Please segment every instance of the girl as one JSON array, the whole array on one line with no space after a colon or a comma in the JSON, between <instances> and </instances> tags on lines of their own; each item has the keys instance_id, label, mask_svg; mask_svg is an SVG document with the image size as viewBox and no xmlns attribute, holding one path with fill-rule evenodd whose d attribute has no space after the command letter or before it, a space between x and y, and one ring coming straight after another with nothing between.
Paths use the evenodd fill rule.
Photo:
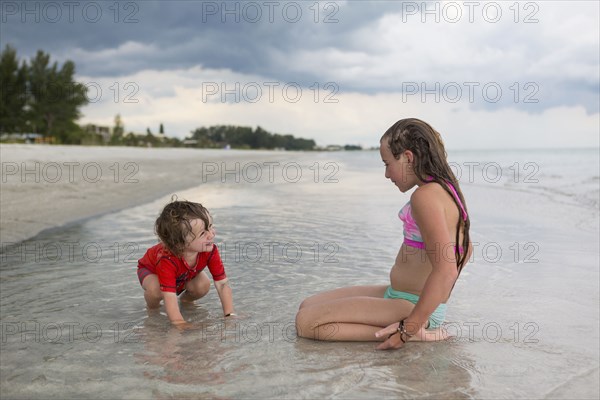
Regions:
<instances>
[{"instance_id":1,"label":"girl","mask_svg":"<svg viewBox=\"0 0 600 400\"><path fill-rule=\"evenodd\" d=\"M360 341L383 341L378 349L400 348L409 340L433 341L446 338L445 333L439 328L444 320L447 300L458 276L469 258L472 248L469 237L470 224L465 202L457 181L446 160L447 156L440 134L424 121L410 118L398 121L387 130L380 140L380 152L385 168L385 177L391 180L403 193L417 186L409 201L399 212L399 217L404 223L404 240L390 273L390 285L347 287L317 294L304 300L296 316L296 326L299 336L319 340Z\"/></svg>"}]
</instances>

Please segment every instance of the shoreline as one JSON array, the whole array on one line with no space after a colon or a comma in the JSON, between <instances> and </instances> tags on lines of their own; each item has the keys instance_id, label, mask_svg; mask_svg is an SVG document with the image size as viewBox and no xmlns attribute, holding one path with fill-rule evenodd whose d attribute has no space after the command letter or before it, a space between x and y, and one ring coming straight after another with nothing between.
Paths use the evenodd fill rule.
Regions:
<instances>
[{"instance_id":1,"label":"shoreline","mask_svg":"<svg viewBox=\"0 0 600 400\"><path fill-rule=\"evenodd\" d=\"M0 144L0 157L2 161L2 175L0 195L0 241L4 244L15 244L33 237L44 231L117 211L154 200L168 194L193 188L203 183L213 182L219 177L209 173L222 162L235 163L288 160L295 152L174 148L151 148L18 144Z\"/></svg>"}]
</instances>

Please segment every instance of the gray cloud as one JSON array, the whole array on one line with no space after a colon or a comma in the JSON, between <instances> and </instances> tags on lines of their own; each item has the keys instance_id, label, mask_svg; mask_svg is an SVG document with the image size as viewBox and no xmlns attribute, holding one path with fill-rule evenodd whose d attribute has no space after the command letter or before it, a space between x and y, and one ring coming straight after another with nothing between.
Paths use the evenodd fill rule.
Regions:
<instances>
[{"instance_id":1,"label":"gray cloud","mask_svg":"<svg viewBox=\"0 0 600 400\"><path fill-rule=\"evenodd\" d=\"M4 2L2 6L1 40L16 47L20 56L30 57L40 48L59 60L73 59L81 76L114 77L130 75L144 69L161 70L185 69L197 66L210 69L227 69L237 73L309 86L315 83L336 82L342 92L387 93L412 90L419 85L419 93L406 92L407 96L422 96L421 85L430 90L448 88L441 95L444 102L456 95L456 83L467 97L465 82L476 82L478 89L491 84L487 99L480 90L472 105L473 109L495 109L501 107L515 107L536 113L551 107L581 105L589 112L598 112L600 79L598 75L598 26L597 11L594 27L577 8L539 3L538 24L515 24L507 13L499 24L450 24L446 21L421 23L419 15L407 15L407 5L422 4L415 2L331 2L258 2L142 1L118 3L118 13L114 2L76 2L69 8L62 2L38 2ZM586 38L591 31L597 39L577 43L567 37ZM494 102L494 83L502 89L502 97ZM555 24L552 15L564 18L564 24ZM435 93L424 96L425 102L435 101ZM224 7L233 12L223 14ZM296 14L299 6L302 16Z\"/></svg>"}]
</instances>

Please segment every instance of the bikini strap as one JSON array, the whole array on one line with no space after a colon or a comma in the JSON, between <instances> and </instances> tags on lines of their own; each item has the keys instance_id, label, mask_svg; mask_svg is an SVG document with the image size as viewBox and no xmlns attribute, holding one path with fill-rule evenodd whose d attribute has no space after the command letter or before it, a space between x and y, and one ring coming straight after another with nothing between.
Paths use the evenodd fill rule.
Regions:
<instances>
[{"instance_id":1,"label":"bikini strap","mask_svg":"<svg viewBox=\"0 0 600 400\"><path fill-rule=\"evenodd\" d=\"M467 218L467 214L465 209L461 201L459 196L451 182L447 181L445 181L448 185L450 189L457 201L459 205L462 212L463 218L466 222ZM425 182L430 182L434 180L433 176L427 176Z\"/></svg>"},{"instance_id":2,"label":"bikini strap","mask_svg":"<svg viewBox=\"0 0 600 400\"><path fill-rule=\"evenodd\" d=\"M466 222L467 218L467 214L461 201L459 196L451 182L446 181L450 189L457 201L459 205L463 215L463 218Z\"/></svg>"}]
</instances>

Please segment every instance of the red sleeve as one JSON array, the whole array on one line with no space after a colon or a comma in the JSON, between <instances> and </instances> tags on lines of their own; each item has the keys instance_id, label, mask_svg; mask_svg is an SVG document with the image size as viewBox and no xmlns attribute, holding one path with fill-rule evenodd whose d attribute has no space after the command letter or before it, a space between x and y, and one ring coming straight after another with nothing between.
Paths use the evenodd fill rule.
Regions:
<instances>
[{"instance_id":1,"label":"red sleeve","mask_svg":"<svg viewBox=\"0 0 600 400\"><path fill-rule=\"evenodd\" d=\"M149 248L141 259L138 260L138 268L145 268L152 272L156 274L156 246L152 246L154 247Z\"/></svg>"},{"instance_id":2,"label":"red sleeve","mask_svg":"<svg viewBox=\"0 0 600 400\"><path fill-rule=\"evenodd\" d=\"M224 266L219 253L217 246L213 245L214 246L208 261L208 268L212 276L214 281L219 281L227 278L225 273Z\"/></svg>"},{"instance_id":3,"label":"red sleeve","mask_svg":"<svg viewBox=\"0 0 600 400\"><path fill-rule=\"evenodd\" d=\"M160 290L164 292L171 292L176 293L176 286L177 270L176 266L172 261L165 257L164 257L159 260L156 268L160 286Z\"/></svg>"}]
</instances>

